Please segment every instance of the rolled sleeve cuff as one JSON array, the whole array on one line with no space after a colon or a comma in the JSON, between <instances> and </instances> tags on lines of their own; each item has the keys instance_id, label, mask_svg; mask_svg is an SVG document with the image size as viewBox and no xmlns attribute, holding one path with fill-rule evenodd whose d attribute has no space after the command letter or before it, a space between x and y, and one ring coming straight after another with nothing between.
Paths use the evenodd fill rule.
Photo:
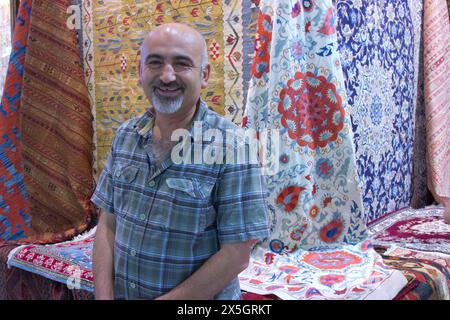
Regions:
<instances>
[{"instance_id":1,"label":"rolled sleeve cuff","mask_svg":"<svg viewBox=\"0 0 450 320\"><path fill-rule=\"evenodd\" d=\"M98 193L94 193L92 197L91 198L91 202L93 202L96 206L109 213L114 214L115 214L113 205L109 202L103 197Z\"/></svg>"},{"instance_id":2,"label":"rolled sleeve cuff","mask_svg":"<svg viewBox=\"0 0 450 320\"><path fill-rule=\"evenodd\" d=\"M248 241L251 240L262 240L269 237L270 233L266 226L262 226L259 229L255 228L254 230L248 231L238 231L234 230L232 231L222 230L219 235L219 242L222 244L228 244Z\"/></svg>"}]
</instances>

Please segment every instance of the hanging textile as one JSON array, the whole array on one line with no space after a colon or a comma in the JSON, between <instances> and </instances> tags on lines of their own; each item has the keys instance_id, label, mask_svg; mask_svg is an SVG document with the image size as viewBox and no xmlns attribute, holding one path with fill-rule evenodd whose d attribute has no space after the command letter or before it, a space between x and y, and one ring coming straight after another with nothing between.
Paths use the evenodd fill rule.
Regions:
<instances>
[{"instance_id":1,"label":"hanging textile","mask_svg":"<svg viewBox=\"0 0 450 320\"><path fill-rule=\"evenodd\" d=\"M243 111L245 108L247 101L248 88L250 80L251 70L254 54L254 46L257 27L258 14L259 10L259 0L252 0L248 1L243 1L242 15L243 33L243 68L242 72L243 84L243 96L244 100ZM241 125L241 122L236 124Z\"/></svg>"},{"instance_id":2,"label":"hanging textile","mask_svg":"<svg viewBox=\"0 0 450 320\"><path fill-rule=\"evenodd\" d=\"M345 78L345 86L348 96L349 110L352 120L358 172L366 219L368 223L380 217L410 205L412 193L411 187L413 163L414 124L417 92L418 66L420 43L422 5L420 1L408 0L397 1L392 0L383 2L372 0L339 0L336 5L338 20L337 26L339 46Z\"/></svg>"},{"instance_id":3,"label":"hanging textile","mask_svg":"<svg viewBox=\"0 0 450 320\"><path fill-rule=\"evenodd\" d=\"M427 153L428 185L437 201L446 204L450 222L450 105L449 101L450 75L450 28L448 8L445 0L434 1L424 0L424 37L423 41L424 45L424 87L427 141Z\"/></svg>"},{"instance_id":4,"label":"hanging textile","mask_svg":"<svg viewBox=\"0 0 450 320\"><path fill-rule=\"evenodd\" d=\"M91 96L95 98L96 136L96 174L100 173L110 148L115 129L124 121L141 114L148 108L149 104L138 84L138 64L140 45L147 33L156 26L168 22L178 22L190 25L199 31L206 39L212 72L208 87L202 94L202 98L216 111L236 123L241 123L243 108L242 58L242 0L220 1L215 0L201 1L168 1L158 0L147 2L132 0L117 0L105 1L95 0L90 4L83 4L83 13L86 19L83 25L87 27L84 33L85 67L89 80L88 86L91 90Z\"/></svg>"},{"instance_id":5,"label":"hanging textile","mask_svg":"<svg viewBox=\"0 0 450 320\"><path fill-rule=\"evenodd\" d=\"M22 155L20 120L19 114L20 106L20 102L22 91L25 54L27 49L27 40L29 31L30 17L32 0L23 0L20 5L17 20L13 37L13 49L10 57L8 70L3 93L0 105L0 239L13 240L17 240L28 236L30 229L30 215L28 201L28 194L25 188L24 181L24 173L21 165Z\"/></svg>"},{"instance_id":6,"label":"hanging textile","mask_svg":"<svg viewBox=\"0 0 450 320\"><path fill-rule=\"evenodd\" d=\"M345 110L346 102L341 66L336 49L336 26L331 3L298 2L292 7L289 1L268 1L260 5L255 54L245 116L243 122L246 127L261 132L267 129L278 129L281 136L279 151L279 171L275 174L266 176L267 189L270 193L269 204L273 209L271 242L269 246L275 252L290 252L299 247L323 245L345 242L357 242L363 238L365 229L362 213L361 201L355 175L355 162L352 144L352 134L348 115Z\"/></svg>"},{"instance_id":7,"label":"hanging textile","mask_svg":"<svg viewBox=\"0 0 450 320\"><path fill-rule=\"evenodd\" d=\"M12 12L11 3L10 1L0 1L0 95L3 91L4 84L9 62L9 60L12 49L12 42L13 30L11 30L12 20L13 18L10 13Z\"/></svg>"},{"instance_id":8,"label":"hanging textile","mask_svg":"<svg viewBox=\"0 0 450 320\"><path fill-rule=\"evenodd\" d=\"M419 57L419 62L418 87L415 120L414 137L413 160L412 194L411 205L412 208L422 208L433 203L434 199L427 186L427 174L428 176L426 161L426 138L426 122L424 96L424 76L423 71L424 67L423 62L423 41L421 41L421 47Z\"/></svg>"},{"instance_id":9,"label":"hanging textile","mask_svg":"<svg viewBox=\"0 0 450 320\"><path fill-rule=\"evenodd\" d=\"M76 32L67 26L68 17L67 10L71 3L67 0L57 1L40 1L33 3L29 39L26 58L21 113L22 117L23 157L25 172L25 181L30 198L32 236L26 240L37 242L54 242L66 240L85 230L95 217L89 201L93 189L92 170L92 118L88 96L84 79Z\"/></svg>"},{"instance_id":10,"label":"hanging textile","mask_svg":"<svg viewBox=\"0 0 450 320\"><path fill-rule=\"evenodd\" d=\"M270 195L268 200L271 211L271 236L256 247L251 256L249 267L240 274L241 289L260 294L274 294L283 299L392 299L407 282L403 275L386 267L369 242L363 241L366 231L359 190L356 180L356 168L350 119L346 111L347 106L343 74L337 47L336 22L331 1L304 1L270 0L261 2L258 17L254 59L243 125L249 129L254 129L260 134L269 129L281 133L280 143L269 153L278 154L279 166L278 171L266 174L266 185Z\"/></svg>"}]
</instances>

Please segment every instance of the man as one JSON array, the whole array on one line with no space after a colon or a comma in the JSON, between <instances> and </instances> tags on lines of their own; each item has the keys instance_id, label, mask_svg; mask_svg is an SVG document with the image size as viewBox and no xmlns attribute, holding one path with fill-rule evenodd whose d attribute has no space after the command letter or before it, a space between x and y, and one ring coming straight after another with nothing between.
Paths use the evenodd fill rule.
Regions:
<instances>
[{"instance_id":1,"label":"man","mask_svg":"<svg viewBox=\"0 0 450 320\"><path fill-rule=\"evenodd\" d=\"M238 274L247 267L252 245L258 240L268 236L267 208L259 165L226 163L206 164L173 163L170 153L175 143L170 139L174 130L182 128L193 131L193 123L199 121L203 130L216 129L224 133L228 129L236 129L235 125L211 111L200 98L200 90L207 87L210 71L205 40L197 31L183 24L166 24L153 29L142 43L139 82L152 106L143 116L127 121L117 130L108 159L92 199L102 210L97 229L93 257L96 299L240 299Z\"/></svg>"}]
</instances>

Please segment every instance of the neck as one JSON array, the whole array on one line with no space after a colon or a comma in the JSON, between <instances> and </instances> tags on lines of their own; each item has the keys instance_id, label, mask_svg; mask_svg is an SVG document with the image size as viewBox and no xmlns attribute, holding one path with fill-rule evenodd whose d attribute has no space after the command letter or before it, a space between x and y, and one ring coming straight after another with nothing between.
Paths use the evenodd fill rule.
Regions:
<instances>
[{"instance_id":1,"label":"neck","mask_svg":"<svg viewBox=\"0 0 450 320\"><path fill-rule=\"evenodd\" d=\"M186 110L182 108L178 111L174 113L170 114L165 113L161 113L155 110L155 121L153 131L153 136L155 140L170 141L172 133L174 130L183 128L188 129L192 121L197 110L198 103Z\"/></svg>"}]
</instances>

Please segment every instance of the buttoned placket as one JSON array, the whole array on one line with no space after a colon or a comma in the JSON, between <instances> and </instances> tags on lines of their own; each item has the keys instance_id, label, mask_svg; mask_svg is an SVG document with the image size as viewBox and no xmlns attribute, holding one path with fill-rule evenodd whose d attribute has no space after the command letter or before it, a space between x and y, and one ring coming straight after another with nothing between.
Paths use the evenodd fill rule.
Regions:
<instances>
[{"instance_id":1,"label":"buttoned placket","mask_svg":"<svg viewBox=\"0 0 450 320\"><path fill-rule=\"evenodd\" d=\"M151 188L152 195L152 202L150 206L149 212L151 212L155 198L158 187L158 181L157 177L164 173L164 171L170 167L173 163L171 158L171 154L158 166L154 165L154 160L151 148L153 121L152 117L149 122L142 126L138 128L138 132L146 143L142 146L146 153L149 160L149 176L146 181L146 186ZM138 290L136 282L130 280L128 283L128 289L133 297L138 295L137 289ZM138 254L137 248L130 248L130 259L139 259ZM142 213L138 217L142 222L146 221L148 218L146 214ZM192 143L192 128L190 131L191 136L191 140L185 140L184 143ZM136 238L137 242L131 241L137 243L141 243L141 239L137 239ZM134 270L137 272L134 274L139 274L139 270ZM135 264L135 266L138 266L137 260ZM192 153L192 149L188 150ZM182 150L185 150L184 145ZM191 148L194 146L191 144Z\"/></svg>"}]
</instances>

